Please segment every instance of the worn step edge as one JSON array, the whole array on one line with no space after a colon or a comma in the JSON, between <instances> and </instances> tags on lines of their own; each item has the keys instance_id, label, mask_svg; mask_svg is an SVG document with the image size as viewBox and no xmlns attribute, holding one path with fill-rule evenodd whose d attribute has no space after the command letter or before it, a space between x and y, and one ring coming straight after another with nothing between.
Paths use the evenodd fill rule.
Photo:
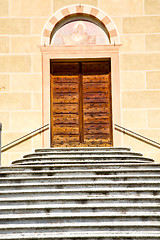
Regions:
<instances>
[{"instance_id":1,"label":"worn step edge","mask_svg":"<svg viewBox=\"0 0 160 240\"><path fill-rule=\"evenodd\" d=\"M48 157L48 156L37 158L39 157L29 158L28 158L16 160L13 161L12 164L23 162L25 162L33 160L40 161L45 159L49 160L49 159L53 161L58 159L60 160L64 159L68 160L69 159L73 160L74 158L74 161L84 159L84 160L91 159L108 160L106 159L127 160L144 160L153 162L154 161L153 159L141 156L129 156L125 155L121 156L108 155L104 156L97 155L91 156L84 155L82 156L62 156Z\"/></svg>"},{"instance_id":2,"label":"worn step edge","mask_svg":"<svg viewBox=\"0 0 160 240\"><path fill-rule=\"evenodd\" d=\"M91 182L76 182L72 183L64 182L44 183L38 183L38 185L35 183L26 184L22 183L16 184L0 184L0 188L2 188L17 187L21 188L24 187L24 188L29 187L47 187L56 186L54 187L62 186L66 187L67 186L81 186L83 187L84 185L89 186L97 185L97 186L101 185L112 186L116 186L121 187L123 185L142 185L160 185L160 181L154 182L147 181L135 182L134 181L130 182L119 181L115 182L105 182L101 181L97 182L93 181Z\"/></svg>"},{"instance_id":3,"label":"worn step edge","mask_svg":"<svg viewBox=\"0 0 160 240\"><path fill-rule=\"evenodd\" d=\"M79 181L83 181L90 180L86 183L94 181L95 183L98 182L106 180L110 181L109 183L120 181L125 182L125 181L130 183L133 179L137 181L152 181L153 183L160 179L160 176L152 175L144 175L140 176L132 175L126 175L120 176L122 175L116 176L118 175L112 176L104 175L106 176L99 175L101 176L76 176L78 177L72 176L73 177L67 176L54 176L56 177L51 176L47 176L31 177L21 177L7 178L9 177L4 178L0 178L0 185L4 186L5 182L10 182L13 184L17 184L14 182L18 182L20 184L24 183L25 184L27 183L25 182L31 181L36 184L38 182L38 184L41 179L42 183L46 181L50 181L55 183L57 180L57 184L58 183L62 181L70 181L67 183L72 183L72 181L75 182L75 180ZM2 183L3 181L3 185ZM10 183L6 183L8 184Z\"/></svg>"},{"instance_id":4,"label":"worn step edge","mask_svg":"<svg viewBox=\"0 0 160 240\"><path fill-rule=\"evenodd\" d=\"M143 209L147 208L152 209L157 208L155 209L160 209L160 204L156 203L135 203L125 203L125 205L122 203L116 204L118 203L103 203L87 204L87 202L84 206L84 204L71 204L65 203L63 204L44 204L39 206L35 205L15 206L15 205L4 206L0 206L0 210L19 210L38 209L75 209L79 209L84 208L82 209L95 208L106 208L111 209L109 208L116 209L120 208L127 209L131 209L129 208L138 209Z\"/></svg>"},{"instance_id":5,"label":"worn step edge","mask_svg":"<svg viewBox=\"0 0 160 240\"><path fill-rule=\"evenodd\" d=\"M102 150L111 151L109 150L114 151L112 150L117 151L118 149L118 151L120 150L125 151L123 150L127 151L131 151L131 148L127 147L77 147L63 148L59 147L61 148L47 148L35 149L35 152L51 151L51 152L54 151L73 151L71 150L78 151L82 151L80 150L89 151L87 150L91 151L91 150L93 151Z\"/></svg>"},{"instance_id":6,"label":"worn step edge","mask_svg":"<svg viewBox=\"0 0 160 240\"><path fill-rule=\"evenodd\" d=\"M86 189L75 189L77 188L69 189L45 189L41 190L37 189L34 189L34 193L33 191L29 189L25 190L21 190L17 191L17 190L4 191L0 191L1 196L2 195L7 194L25 194L30 193L34 194L39 193L70 193L74 194L79 193L94 193L101 194L99 193L103 192L107 194L107 192L129 192L159 192L160 194L160 188L141 188L123 188L119 187L121 188L113 188L115 189L107 188L102 188L96 189L98 188Z\"/></svg>"},{"instance_id":7,"label":"worn step edge","mask_svg":"<svg viewBox=\"0 0 160 240\"><path fill-rule=\"evenodd\" d=\"M119 168L124 169L130 168L137 169L141 168L144 169L153 168L157 169L159 167L160 169L160 164L150 163L130 163L124 163L123 165L118 163L112 163L97 161L77 162L79 161L75 162L59 161L58 162L54 162L54 166L53 164L44 164L46 165L41 164L41 166L39 163L38 167L34 165L29 165L25 166L19 165L12 165L8 167L0 167L0 170L9 170L18 169L22 170L31 169L31 170L38 169L52 168L56 166L86 166L84 165L88 166L89 165L96 166L100 165L105 166L109 169L115 169Z\"/></svg>"},{"instance_id":8,"label":"worn step edge","mask_svg":"<svg viewBox=\"0 0 160 240\"><path fill-rule=\"evenodd\" d=\"M18 202L19 205L21 201L22 202L35 202L52 201L68 201L73 200L78 201L82 201L86 204L87 201L90 201L95 200L93 201L109 200L113 201L114 200L126 200L124 201L133 200L143 200L141 201L148 200L160 200L160 196L120 196L118 198L114 196L107 196L109 197L104 196L100 196L96 195L97 196L70 196L69 198L66 196L50 196L50 198L46 197L48 196L39 197L35 196L31 197L30 196L22 197L18 197L0 198L0 202L1 204L4 202L10 202L8 203Z\"/></svg>"},{"instance_id":9,"label":"worn step edge","mask_svg":"<svg viewBox=\"0 0 160 240\"><path fill-rule=\"evenodd\" d=\"M35 213L29 214L31 213L21 214L1 214L0 216L0 220L9 220L16 219L14 220L22 219L20 220L29 219L35 219L33 220L40 219L61 219L65 219L65 218L69 219L80 218L78 219L87 218L92 218L96 220L96 218L101 218L99 219L106 218L111 218L120 217L129 218L129 220L132 221L130 218L139 217L156 217L160 218L160 213L137 213L115 213L103 212L85 213L80 212L78 213L52 213L48 214L42 213ZM151 218L150 221L152 222ZM145 222L145 220L143 221L144 222ZM146 220L147 221L148 223L148 220ZM159 224L160 226L160 221Z\"/></svg>"},{"instance_id":10,"label":"worn step edge","mask_svg":"<svg viewBox=\"0 0 160 240\"><path fill-rule=\"evenodd\" d=\"M11 171L0 171L0 174L11 174L9 175L16 174L33 174L50 173L70 173L68 174L75 173L101 173L105 172L107 173L111 173L111 176L113 172L120 173L125 172L123 173L139 172L137 173L144 172L160 172L160 169L129 169L100 169L94 168L96 169L90 169L74 170L70 169L72 170L48 170L36 171L34 172L29 170L29 171Z\"/></svg>"},{"instance_id":11,"label":"worn step edge","mask_svg":"<svg viewBox=\"0 0 160 240\"><path fill-rule=\"evenodd\" d=\"M103 160L89 160L79 161L67 161L69 160L63 161L59 161L61 160L55 161L45 161L41 160L43 161L38 161L38 167L40 168L45 167L64 166L70 166L74 167L79 166L77 167L88 166L101 166L99 165L110 167L117 166L121 166L122 168L126 166L130 167L132 166L136 168L136 166L150 166L154 165L158 167L160 167L160 164L155 165L154 162L150 162L142 161L140 160L135 162L134 160L126 161L128 160L121 160L114 162L116 161L109 160L111 161L106 160L102 161ZM32 167L36 168L37 166L33 164L37 164L37 161L34 161L30 160L32 161L28 161L25 163L17 163L7 168L33 168ZM8 169L6 168L8 167L1 167L0 169ZM123 165L122 166L121 161L123 164ZM45 166L44 165L43 163L45 163ZM28 164L31 163L31 165ZM25 165L27 166L22 166Z\"/></svg>"},{"instance_id":12,"label":"worn step edge","mask_svg":"<svg viewBox=\"0 0 160 240\"><path fill-rule=\"evenodd\" d=\"M117 155L132 155L143 156L143 154L138 152L122 151L96 151L96 153L92 151L87 151L81 152L83 151L79 152L75 151L69 152L65 151L63 152L46 152L32 153L23 155L24 160L26 158L30 158L40 156L51 155L55 156L53 155L62 155L67 156L72 155L77 156L77 155L81 156L86 155L86 156L90 155L106 155L104 154L108 155L112 155L110 154Z\"/></svg>"},{"instance_id":13,"label":"worn step edge","mask_svg":"<svg viewBox=\"0 0 160 240\"><path fill-rule=\"evenodd\" d=\"M111 238L116 240L118 239L119 240L120 237L124 238L128 238L125 240L129 240L146 238L146 240L150 239L151 240L156 239L160 239L160 232L158 231L137 231L139 232L133 231L126 231L120 232L122 231L107 232L103 231L99 232L95 231L94 232L90 232L86 231L88 232L69 232L63 233L65 232L59 233L34 233L28 234L30 233L20 234L0 234L0 240L16 240L20 239L24 240L33 239L37 240L38 239L63 239L63 240L67 239L71 240L76 239L95 239L103 238L101 239Z\"/></svg>"},{"instance_id":14,"label":"worn step edge","mask_svg":"<svg viewBox=\"0 0 160 240\"><path fill-rule=\"evenodd\" d=\"M90 221L83 223L84 222L72 223L42 223L32 224L34 223L26 224L0 224L0 230L5 229L17 229L15 230L22 229L32 229L51 228L60 228L58 229L69 227L74 228L79 227L108 227L106 226L113 227L119 227L123 226L128 227L126 226L135 227L149 227L153 226L160 227L160 222L158 221L151 221L145 222L140 221L128 222L129 221L116 222L110 221L112 222L97 222L99 223L93 222L89 222Z\"/></svg>"},{"instance_id":15,"label":"worn step edge","mask_svg":"<svg viewBox=\"0 0 160 240\"><path fill-rule=\"evenodd\" d=\"M18 168L19 167L25 168L30 167L30 168L33 167L38 168L38 167L43 165L45 169L47 167L45 166L50 166L50 168L52 168L57 164L62 164L62 167L68 166L66 165L72 164L74 165L74 163L72 162L68 164L67 162L57 163L57 162L55 163L51 161L44 161L36 162L32 161L34 162L20 163L18 163L10 166L13 167L13 166ZM122 160L117 161L111 160L112 161L108 161L106 162L107 161L102 162L100 161L99 163L105 164L106 164L106 168L110 169L107 167L111 165L109 164L116 164L118 165L123 164L121 165L126 164L145 164L147 167L147 163L146 161L138 160L134 161L136 160L129 160L131 161L126 160L120 161ZM82 162L82 163L78 163L80 164L77 168L80 168L82 166L83 168L83 163L86 164L88 164L88 163L87 163ZM93 164L98 164L98 163L99 162L94 162ZM75 166L72 166L72 168L76 168L77 167ZM91 164L92 164L90 161L89 164ZM63 166L64 165L66 166Z\"/></svg>"},{"instance_id":16,"label":"worn step edge","mask_svg":"<svg viewBox=\"0 0 160 240\"><path fill-rule=\"evenodd\" d=\"M34 162L20 163L14 164L14 166L18 166L27 167L29 165L30 167L33 166L39 167L39 165L42 165L43 163L44 169L46 165L50 165L50 166L54 167L55 163L51 161L46 161L36 162L32 161ZM107 162L103 162L107 164L105 165L114 164L125 164L123 163L129 164L127 163L134 164L147 164L147 162L146 161L138 160L129 160L131 161L125 160L121 160L123 161L119 160L119 161L115 160L111 160ZM67 167L67 163L63 163L66 164Z\"/></svg>"},{"instance_id":17,"label":"worn step edge","mask_svg":"<svg viewBox=\"0 0 160 240\"><path fill-rule=\"evenodd\" d=\"M15 169L24 170L28 169L33 170L38 168L38 170L49 168L53 168L57 166L89 166L87 165L96 166L107 166L108 170L109 169L115 168L114 169L118 168L125 169L126 167L130 168L134 168L138 169L142 167L145 167L141 169L147 169L151 167L153 170L153 168L157 169L159 167L160 169L160 164L154 163L155 162L148 163L144 162L146 163L124 163L123 165L118 163L112 163L97 161L85 161L87 162L79 161L73 162L61 161L57 161L59 162L54 162L54 166L53 164L45 164L45 166L42 164L37 166L33 165L21 166L23 165L12 165L8 167L4 167L2 166L0 167L0 171L5 170L9 170L11 171Z\"/></svg>"}]
</instances>

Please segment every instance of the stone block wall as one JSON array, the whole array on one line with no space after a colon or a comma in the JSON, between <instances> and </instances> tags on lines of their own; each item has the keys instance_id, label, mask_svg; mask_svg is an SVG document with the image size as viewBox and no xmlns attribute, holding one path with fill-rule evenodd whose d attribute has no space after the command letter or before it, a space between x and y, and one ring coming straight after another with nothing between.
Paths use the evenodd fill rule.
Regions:
<instances>
[{"instance_id":1,"label":"stone block wall","mask_svg":"<svg viewBox=\"0 0 160 240\"><path fill-rule=\"evenodd\" d=\"M52 14L57 10L69 4L82 3L94 6L104 11L112 18L118 29L122 45L120 49L120 68L121 90L122 125L128 128L154 140L160 142L160 48L160 0L61 0L0 0L0 121L3 123L2 146L13 140L41 126L41 101L42 95L41 54L38 45L40 45L41 33L45 23ZM10 149L2 154L2 165L8 165L12 160L20 158L22 154L31 152L33 148L41 147L41 134L39 134ZM160 150L148 144L139 141L125 134L122 138L123 142L123 146L131 146L133 150L142 152L146 156L153 157L158 162L160 162Z\"/></svg>"}]
</instances>

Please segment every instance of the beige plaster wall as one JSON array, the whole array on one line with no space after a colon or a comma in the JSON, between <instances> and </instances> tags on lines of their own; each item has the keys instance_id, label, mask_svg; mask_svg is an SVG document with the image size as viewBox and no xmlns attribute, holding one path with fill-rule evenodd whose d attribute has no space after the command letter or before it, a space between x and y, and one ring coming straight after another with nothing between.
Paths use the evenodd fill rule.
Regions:
<instances>
[{"instance_id":1,"label":"beige plaster wall","mask_svg":"<svg viewBox=\"0 0 160 240\"><path fill-rule=\"evenodd\" d=\"M57 10L69 4L82 3L92 5L99 8L104 11L112 18L116 25L120 34L122 46L120 50L120 68L121 90L122 125L128 128L154 140L160 142L160 48L160 0L59 0L0 0L0 120L3 124L2 145L6 144L11 141L41 126L41 88L42 84L41 67L41 55L37 45L40 45L41 33L45 23L52 14ZM7 165L13 160L21 157L24 153L31 152L34 148L41 147L41 133L12 148L2 154L2 164ZM157 162L160 161L160 150L148 144L139 141L127 135L122 135L123 146L131 146L133 150L142 152L146 156L153 157Z\"/></svg>"}]
</instances>

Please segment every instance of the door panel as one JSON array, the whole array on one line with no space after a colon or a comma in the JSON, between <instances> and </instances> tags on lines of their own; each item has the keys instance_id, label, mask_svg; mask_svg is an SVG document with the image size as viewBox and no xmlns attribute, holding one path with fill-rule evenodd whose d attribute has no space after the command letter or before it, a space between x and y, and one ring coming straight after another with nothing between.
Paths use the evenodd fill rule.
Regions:
<instances>
[{"instance_id":1,"label":"door panel","mask_svg":"<svg viewBox=\"0 0 160 240\"><path fill-rule=\"evenodd\" d=\"M82 66L83 80L84 102L83 106L84 116L84 144L87 146L112 146L112 132L111 111L111 97L110 93L111 89L110 80L110 73L107 73L108 67L108 63L104 62L98 63L95 62L91 63L84 63Z\"/></svg>"},{"instance_id":2,"label":"door panel","mask_svg":"<svg viewBox=\"0 0 160 240\"><path fill-rule=\"evenodd\" d=\"M72 146L77 146L79 143L79 108L78 103L79 99L78 94L78 83L79 63L68 64L70 63L57 63L52 66L53 75L51 73L51 147Z\"/></svg>"},{"instance_id":3,"label":"door panel","mask_svg":"<svg viewBox=\"0 0 160 240\"><path fill-rule=\"evenodd\" d=\"M78 63L56 63L51 66L51 147L60 147L93 146L112 146L112 123L111 100L111 88L110 65L108 62L82 62Z\"/></svg>"}]
</instances>

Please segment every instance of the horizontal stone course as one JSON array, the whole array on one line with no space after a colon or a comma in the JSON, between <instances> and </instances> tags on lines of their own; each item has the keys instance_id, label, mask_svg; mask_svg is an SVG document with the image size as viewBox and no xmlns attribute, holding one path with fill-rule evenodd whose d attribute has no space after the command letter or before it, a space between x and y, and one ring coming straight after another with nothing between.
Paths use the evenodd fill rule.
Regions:
<instances>
[{"instance_id":1,"label":"horizontal stone course","mask_svg":"<svg viewBox=\"0 0 160 240\"><path fill-rule=\"evenodd\" d=\"M25 131L32 131L36 129L41 126L41 112L37 111L22 111L18 112L12 112L11 115L11 128L15 130L13 131L23 131L25 125Z\"/></svg>"},{"instance_id":2,"label":"horizontal stone course","mask_svg":"<svg viewBox=\"0 0 160 240\"><path fill-rule=\"evenodd\" d=\"M27 91L31 92L35 92L37 91L41 92L42 77L41 74L31 73L26 74L22 73L23 74L18 73L17 75L16 73L11 75L11 90L16 92L18 91L23 92Z\"/></svg>"},{"instance_id":3,"label":"horizontal stone course","mask_svg":"<svg viewBox=\"0 0 160 240\"><path fill-rule=\"evenodd\" d=\"M130 110L124 110L122 114L123 124L126 128L133 129L133 128L136 129L147 128L147 110L137 109L138 110L131 109L133 110L128 109Z\"/></svg>"},{"instance_id":4,"label":"horizontal stone course","mask_svg":"<svg viewBox=\"0 0 160 240\"><path fill-rule=\"evenodd\" d=\"M3 91L1 92L6 91L10 90L10 81L9 74L0 74L0 92Z\"/></svg>"},{"instance_id":5,"label":"horizontal stone course","mask_svg":"<svg viewBox=\"0 0 160 240\"><path fill-rule=\"evenodd\" d=\"M146 51L160 51L160 43L159 45L160 41L160 34L147 34L145 37L145 41Z\"/></svg>"},{"instance_id":6,"label":"horizontal stone course","mask_svg":"<svg viewBox=\"0 0 160 240\"><path fill-rule=\"evenodd\" d=\"M140 17L124 17L123 20L123 33L131 33L129 34L136 33L156 33L160 32L160 26L159 24L160 20L160 16L142 16Z\"/></svg>"},{"instance_id":7,"label":"horizontal stone course","mask_svg":"<svg viewBox=\"0 0 160 240\"><path fill-rule=\"evenodd\" d=\"M1 25L0 31L0 35L26 35L31 33L31 20L26 18L0 18L0 27Z\"/></svg>"},{"instance_id":8,"label":"horizontal stone course","mask_svg":"<svg viewBox=\"0 0 160 240\"><path fill-rule=\"evenodd\" d=\"M140 53L128 54L130 53L122 54L122 52L120 56L121 62L121 70L128 71L145 70L160 70L160 53Z\"/></svg>"},{"instance_id":9,"label":"horizontal stone course","mask_svg":"<svg viewBox=\"0 0 160 240\"><path fill-rule=\"evenodd\" d=\"M113 1L107 0L99 0L99 6L100 8L111 16L128 16L139 15L143 14L143 0L133 0L135 1L129 0L121 0L121 4L119 4L119 0L111 0Z\"/></svg>"},{"instance_id":10,"label":"horizontal stone course","mask_svg":"<svg viewBox=\"0 0 160 240\"><path fill-rule=\"evenodd\" d=\"M160 13L160 1L158 0L145 0L144 3L145 10L145 14L150 15L159 15Z\"/></svg>"},{"instance_id":11,"label":"horizontal stone course","mask_svg":"<svg viewBox=\"0 0 160 240\"><path fill-rule=\"evenodd\" d=\"M55 0L53 3L54 11L56 11L65 6L73 4L80 4L78 3L83 4L85 4L93 6L98 7L98 0L81 0L79 3L79 0L64 0L58 1L60 0Z\"/></svg>"},{"instance_id":12,"label":"horizontal stone course","mask_svg":"<svg viewBox=\"0 0 160 240\"><path fill-rule=\"evenodd\" d=\"M159 124L160 114L160 109L155 110L153 109L154 110L149 110L148 113L148 124L149 128L159 128Z\"/></svg>"},{"instance_id":13,"label":"horizontal stone course","mask_svg":"<svg viewBox=\"0 0 160 240\"><path fill-rule=\"evenodd\" d=\"M5 53L9 53L9 37L7 36L0 36L0 53L4 54Z\"/></svg>"},{"instance_id":14,"label":"horizontal stone course","mask_svg":"<svg viewBox=\"0 0 160 240\"><path fill-rule=\"evenodd\" d=\"M160 89L160 80L159 82L160 76L160 71L148 71L146 74L146 85L147 89Z\"/></svg>"},{"instance_id":15,"label":"horizontal stone course","mask_svg":"<svg viewBox=\"0 0 160 240\"><path fill-rule=\"evenodd\" d=\"M41 16L45 16L49 17L52 13L53 11L52 4L52 0L33 0L35 1L29 0L22 1L20 0L11 0L10 3L11 12L11 16L20 17L30 17Z\"/></svg>"},{"instance_id":16,"label":"horizontal stone course","mask_svg":"<svg viewBox=\"0 0 160 240\"><path fill-rule=\"evenodd\" d=\"M129 89L127 90L142 89L146 89L146 76L145 72L141 71L121 71L121 90L125 90Z\"/></svg>"},{"instance_id":17,"label":"horizontal stone course","mask_svg":"<svg viewBox=\"0 0 160 240\"><path fill-rule=\"evenodd\" d=\"M25 37L27 36L23 37L19 36L17 37L11 37L11 53L19 54L20 52L20 54L31 53L29 54L39 53L39 49L38 46L40 43L40 36L33 36Z\"/></svg>"},{"instance_id":18,"label":"horizontal stone course","mask_svg":"<svg viewBox=\"0 0 160 240\"><path fill-rule=\"evenodd\" d=\"M31 56L23 55L0 55L0 73L11 73L22 72L26 73L31 71Z\"/></svg>"},{"instance_id":19,"label":"horizontal stone course","mask_svg":"<svg viewBox=\"0 0 160 240\"><path fill-rule=\"evenodd\" d=\"M0 106L0 110L27 110L31 109L31 94L29 93L21 93L5 92L4 94L4 92L0 94L0 102L1 102Z\"/></svg>"},{"instance_id":20,"label":"horizontal stone course","mask_svg":"<svg viewBox=\"0 0 160 240\"><path fill-rule=\"evenodd\" d=\"M128 108L126 109L133 108L159 108L160 106L159 97L160 99L160 91L126 91L122 93L122 104L123 108Z\"/></svg>"}]
</instances>

